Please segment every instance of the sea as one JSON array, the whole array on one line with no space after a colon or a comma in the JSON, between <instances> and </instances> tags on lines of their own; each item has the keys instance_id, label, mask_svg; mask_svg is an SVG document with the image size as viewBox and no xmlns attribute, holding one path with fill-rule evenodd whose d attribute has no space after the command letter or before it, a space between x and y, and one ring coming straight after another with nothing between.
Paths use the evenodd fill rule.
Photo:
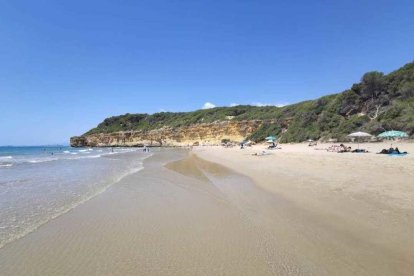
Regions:
<instances>
[{"instance_id":1,"label":"sea","mask_svg":"<svg viewBox=\"0 0 414 276\"><path fill-rule=\"evenodd\" d=\"M62 146L31 146L29 147L0 147L0 247L31 232L43 224L65 213L109 188L112 185L128 175L137 172L143 168L143 160L151 155L141 149L133 148L74 148Z\"/></svg>"}]
</instances>

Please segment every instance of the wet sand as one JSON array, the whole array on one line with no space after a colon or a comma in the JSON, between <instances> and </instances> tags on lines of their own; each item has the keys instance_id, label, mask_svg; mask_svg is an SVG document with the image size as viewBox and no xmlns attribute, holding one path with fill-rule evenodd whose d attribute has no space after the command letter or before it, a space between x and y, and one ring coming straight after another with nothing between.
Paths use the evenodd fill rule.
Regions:
<instances>
[{"instance_id":1,"label":"wet sand","mask_svg":"<svg viewBox=\"0 0 414 276\"><path fill-rule=\"evenodd\" d=\"M274 238L266 227L262 227L243 211L242 198L248 196L236 186L241 183L255 189L250 180L229 170L193 157L180 163L169 164L170 169L163 167L169 162L183 158L188 154L184 151L163 151L146 160L144 170L125 178L102 194L44 225L25 237L7 245L0 250L1 275L157 275L161 274L176 275L221 275L225 274L238 275L306 274L312 270L302 258L297 259L285 249L283 243Z\"/></svg>"},{"instance_id":2,"label":"wet sand","mask_svg":"<svg viewBox=\"0 0 414 276\"><path fill-rule=\"evenodd\" d=\"M379 191L372 196L363 188L346 191L347 178L340 173L337 179L325 171L335 170L336 157L321 154L309 157L305 151L285 149L285 155L251 156L258 148L242 151L231 149L201 147L192 153L182 150L162 151L145 160L143 170L127 177L103 193L43 226L32 233L0 249L1 275L212 275L412 275L414 270L414 216L412 211L410 194L404 204L397 204L395 197L384 202L386 191ZM399 173L406 177L410 176L405 163L399 163ZM356 168L364 162L349 159L347 164L359 174ZM385 172L395 170L393 163L386 163ZM366 182L368 191L374 190L372 182ZM363 183L369 177L361 177ZM301 164L304 158L310 160Z\"/></svg>"}]
</instances>

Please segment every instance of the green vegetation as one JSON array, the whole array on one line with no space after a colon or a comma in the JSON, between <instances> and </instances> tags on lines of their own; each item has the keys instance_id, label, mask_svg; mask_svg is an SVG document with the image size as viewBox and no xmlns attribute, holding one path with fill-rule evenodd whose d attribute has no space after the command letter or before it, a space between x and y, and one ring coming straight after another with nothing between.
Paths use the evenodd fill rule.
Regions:
<instances>
[{"instance_id":1,"label":"green vegetation","mask_svg":"<svg viewBox=\"0 0 414 276\"><path fill-rule=\"evenodd\" d=\"M414 135L414 61L387 75L380 72L369 72L363 75L360 83L354 84L352 88L341 93L327 96L311 101L307 101L283 107L266 106L260 107L246 105L231 107L218 107L211 109L177 113L167 112L156 113L151 115L147 114L128 114L107 118L95 128L84 134L104 133L133 130L149 130L164 127L170 127L174 128L218 121L231 120L241 121L246 120L264 120L263 125L248 138L259 142L269 135L277 135L281 138L281 142L298 142L310 139L327 139L332 138L343 139L349 132L360 130L377 134L385 130L397 129L407 131L410 135Z\"/></svg>"}]
</instances>

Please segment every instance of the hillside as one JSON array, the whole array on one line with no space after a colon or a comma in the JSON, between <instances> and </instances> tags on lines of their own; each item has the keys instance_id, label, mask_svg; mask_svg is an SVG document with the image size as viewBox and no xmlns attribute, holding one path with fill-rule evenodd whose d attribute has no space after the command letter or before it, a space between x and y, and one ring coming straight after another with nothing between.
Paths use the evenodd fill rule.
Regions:
<instances>
[{"instance_id":1,"label":"hillside","mask_svg":"<svg viewBox=\"0 0 414 276\"><path fill-rule=\"evenodd\" d=\"M95 128L82 135L81 138L118 133L135 133L146 134L162 129L176 132L180 130L226 122L239 122L238 126L242 128L243 122L260 121L256 128L240 133L249 137L239 137L260 141L270 134L281 136L281 142L298 142L310 139L327 139L332 138L343 139L351 132L359 130L377 134L385 130L397 129L407 131L410 135L414 135L414 61L387 75L380 72L369 72L363 75L360 82L354 85L349 89L340 93L322 97L318 99L281 107L268 106L262 107L251 106L219 107L211 109L188 112L164 112L152 114L128 114L107 118ZM194 135L194 141L201 138ZM224 132L220 137L226 137ZM111 145L118 145L114 141Z\"/></svg>"}]
</instances>

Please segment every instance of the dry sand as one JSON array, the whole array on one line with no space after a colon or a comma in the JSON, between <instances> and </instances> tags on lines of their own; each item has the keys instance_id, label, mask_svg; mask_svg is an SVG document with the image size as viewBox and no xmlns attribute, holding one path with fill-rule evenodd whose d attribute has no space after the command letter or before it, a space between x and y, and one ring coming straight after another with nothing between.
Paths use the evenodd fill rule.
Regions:
<instances>
[{"instance_id":1,"label":"dry sand","mask_svg":"<svg viewBox=\"0 0 414 276\"><path fill-rule=\"evenodd\" d=\"M313 264L327 269L331 275L414 275L414 154L401 157L374 154L384 148L390 147L389 142L377 144L360 144L361 148L367 149L372 153L332 153L325 150L329 145L319 145L311 148L307 144L281 145L281 149L269 150L263 145L254 146L246 149L213 147L209 148L200 147L194 150L201 158L218 163L248 176L261 188L288 201L288 210L276 210L292 228L286 239L295 239L291 246L300 254L305 254ZM411 142L396 145L402 150L414 153L414 146ZM264 151L269 154L261 156L251 155Z\"/></svg>"},{"instance_id":2,"label":"dry sand","mask_svg":"<svg viewBox=\"0 0 414 276\"><path fill-rule=\"evenodd\" d=\"M394 158L372 154L341 154L315 150L304 145L283 145L281 150L270 151L271 155L251 156L255 152L261 152L262 146L241 150L236 148L206 147L195 148L190 154L182 150L163 150L144 162L144 170L125 178L102 194L44 225L32 233L0 249L0 275L414 275L414 202L413 159L411 155ZM414 153L412 143L399 147ZM383 145L365 145L373 151Z\"/></svg>"}]
</instances>

